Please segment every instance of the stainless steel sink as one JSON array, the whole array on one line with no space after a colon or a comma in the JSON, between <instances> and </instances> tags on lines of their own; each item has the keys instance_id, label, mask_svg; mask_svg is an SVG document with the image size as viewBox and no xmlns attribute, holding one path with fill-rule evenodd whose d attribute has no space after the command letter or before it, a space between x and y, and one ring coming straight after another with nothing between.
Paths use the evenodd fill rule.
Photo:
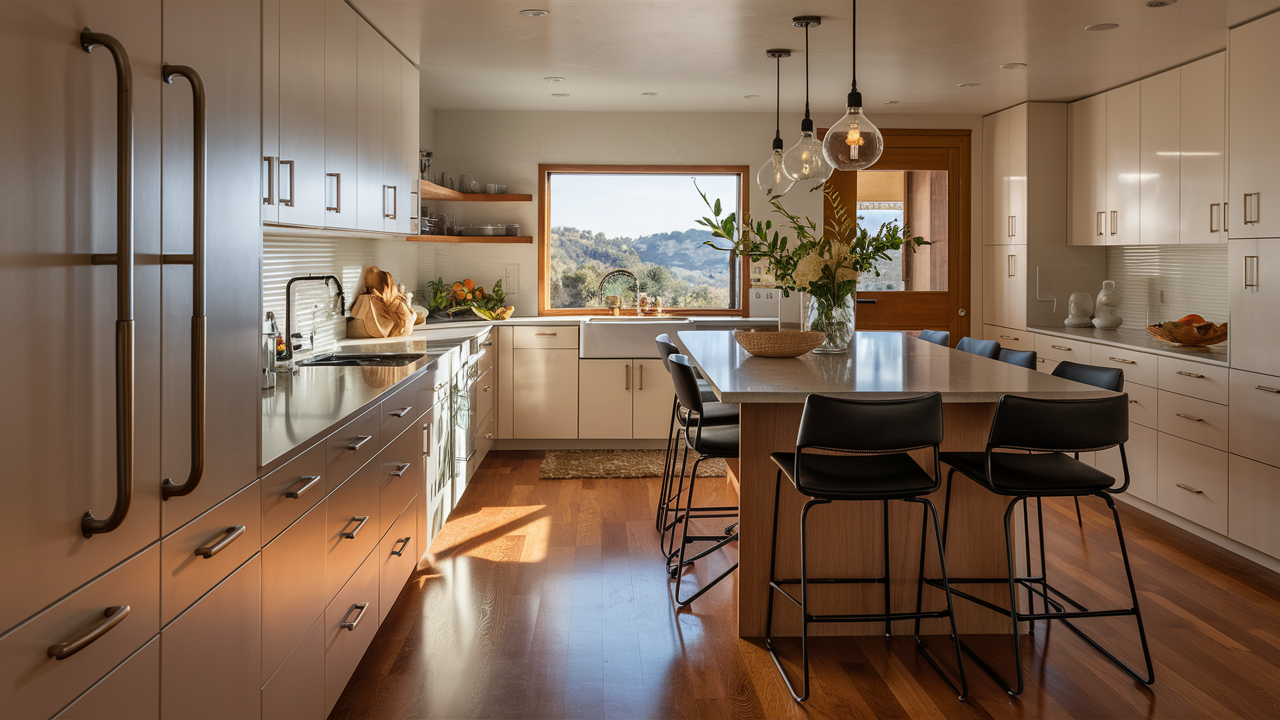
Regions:
<instances>
[{"instance_id":1,"label":"stainless steel sink","mask_svg":"<svg viewBox=\"0 0 1280 720\"><path fill-rule=\"evenodd\" d=\"M351 353L347 354L335 354L315 357L298 362L298 366L309 367L346 367L350 366L367 367L403 367L423 358L426 353Z\"/></svg>"}]
</instances>

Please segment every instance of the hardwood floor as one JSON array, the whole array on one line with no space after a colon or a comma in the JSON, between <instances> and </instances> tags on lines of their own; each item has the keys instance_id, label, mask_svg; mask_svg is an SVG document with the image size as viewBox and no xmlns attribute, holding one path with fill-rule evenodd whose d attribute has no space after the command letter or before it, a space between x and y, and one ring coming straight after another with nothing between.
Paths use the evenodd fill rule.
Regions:
<instances>
[{"instance_id":1,"label":"hardwood floor","mask_svg":"<svg viewBox=\"0 0 1280 720\"><path fill-rule=\"evenodd\" d=\"M436 566L410 579L332 713L330 718L723 718L727 717L846 718L1215 718L1280 716L1280 577L1135 509L1120 506L1156 670L1156 683L1150 689L1133 682L1062 625L1023 638L1027 690L1020 698L1010 698L972 662L966 663L971 697L961 704L916 650L910 636L812 639L813 697L802 706L792 701L761 643L736 638L736 586L728 579L686 609L676 611L652 524L658 480L538 480L539 452L492 452L432 548ZM1085 501L1083 537L1070 502L1046 502L1044 509L1051 580L1093 609L1127 601L1116 539L1101 501ZM1082 621L1134 665L1141 661L1132 619ZM966 638L985 657L1011 672L1008 636ZM699 564L698 576L712 577L734 560L724 552ZM731 492L721 480L703 484L711 494ZM783 642L785 657L798 658L798 641ZM947 666L954 662L938 638L935 652Z\"/></svg>"}]
</instances>

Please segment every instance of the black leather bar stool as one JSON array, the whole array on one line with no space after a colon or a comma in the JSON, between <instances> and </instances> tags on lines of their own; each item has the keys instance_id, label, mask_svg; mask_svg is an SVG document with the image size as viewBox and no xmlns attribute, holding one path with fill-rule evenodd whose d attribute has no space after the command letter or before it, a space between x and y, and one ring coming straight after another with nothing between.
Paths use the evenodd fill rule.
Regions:
<instances>
[{"instance_id":1,"label":"black leather bar stool","mask_svg":"<svg viewBox=\"0 0 1280 720\"><path fill-rule=\"evenodd\" d=\"M964 337L958 343L955 349L964 352L992 359L998 359L1001 348L999 342L969 337Z\"/></svg>"},{"instance_id":2,"label":"black leather bar stool","mask_svg":"<svg viewBox=\"0 0 1280 720\"><path fill-rule=\"evenodd\" d=\"M670 559L672 545L667 542L667 533L673 530L676 522L669 518L674 511L672 506L679 499L671 494L674 487L674 475L680 440L679 433L688 426L688 412L680 404L678 396L673 393L673 407L658 506L656 510L655 527L660 531L660 544ZM719 403L706 380L698 377L695 369L695 375L703 405L703 411L699 421L705 426L738 425L739 410L738 405ZM655 338L662 362L667 371L671 372L669 357L680 352L665 333Z\"/></svg>"},{"instance_id":3,"label":"black leather bar stool","mask_svg":"<svg viewBox=\"0 0 1280 720\"><path fill-rule=\"evenodd\" d=\"M1037 355L1036 351L1020 351L1001 348L997 359L1003 362L1032 370L1036 370L1037 360Z\"/></svg>"},{"instance_id":4,"label":"black leather bar stool","mask_svg":"<svg viewBox=\"0 0 1280 720\"><path fill-rule=\"evenodd\" d=\"M1124 381L1122 369L1095 366L1067 361L1061 361L1053 370L1052 375L1058 377L1116 392L1122 392ZM1083 526L1078 496L1074 501L1079 527Z\"/></svg>"},{"instance_id":5,"label":"black leather bar stool","mask_svg":"<svg viewBox=\"0 0 1280 720\"><path fill-rule=\"evenodd\" d=\"M1021 644L1018 637L1019 621L1059 620L1135 680L1150 685L1155 679L1137 595L1118 512L1110 494L1125 492L1130 480L1123 446L1128 437L1128 399L1125 394L1101 399L1071 400L1036 399L1009 395L999 400L985 452L948 452L941 455L942 462L951 466L947 492L948 519L954 471L960 472L996 494L1011 498L1004 514L1004 531L1006 540L1007 578L950 578L953 594L1011 618L1016 684L1009 683L965 644L965 651L1012 696L1024 690ZM1078 497L1084 495L1101 497L1112 511L1132 604L1129 608L1091 611L1048 582L1041 516L1040 575L1016 576L1012 521L1014 507L1033 497ZM1074 625L1073 619L1135 616L1146 668L1145 678ZM1070 456L1074 453L1103 450L1119 446L1125 478L1117 488L1112 477ZM1006 608L954 588L966 584L1008 584L1010 606ZM1025 612L1018 609L1018 588L1028 591L1028 604ZM1036 597L1041 599L1042 612L1035 612ZM943 582L931 579L928 584L942 588Z\"/></svg>"},{"instance_id":6,"label":"black leather bar stool","mask_svg":"<svg viewBox=\"0 0 1280 720\"><path fill-rule=\"evenodd\" d=\"M967 685L947 577L942 535L936 508L925 496L940 488L939 446L943 438L943 416L941 394L937 393L899 400L848 400L809 395L804 406L795 453L777 452L770 457L779 468L776 481L771 548L770 585L765 644L795 701L804 702L809 696L808 626L812 623L884 622L886 637L891 633L891 620L915 619L916 646L962 700L967 696ZM884 576L877 578L808 578L806 532L809 513L814 506L836 502L882 502L884 518ZM894 500L922 504L923 517L920 566L915 612L891 612L889 565L888 502ZM808 584L882 584L884 591L884 613L813 615L808 610ZM778 506L783 475L808 499L800 515L800 578L776 579ZM782 665L771 639L774 593L780 593L802 610L802 690L798 693ZM919 636L921 618L949 618L955 648L959 686L940 668ZM922 611L926 540L931 525L938 550L946 610ZM933 449L933 473L931 477L907 452L920 449ZM800 599L795 598L783 586L800 584ZM833 451L846 454L817 454L806 450Z\"/></svg>"},{"instance_id":7,"label":"black leather bar stool","mask_svg":"<svg viewBox=\"0 0 1280 720\"><path fill-rule=\"evenodd\" d=\"M685 441L685 450L675 495L676 513L673 523L682 526L679 547L668 552L668 572L676 582L675 598L678 605L686 606L709 590L738 568L737 562L687 598L680 597L685 567L737 540L736 522L728 527L722 535L690 535L690 521L694 519L738 517L738 506L693 506L698 467L706 459L727 459L739 457L739 428L737 424L712 425L702 422L707 409L698 390L692 362L686 355L672 354L668 359L678 401L687 413L682 435ZM698 455L690 471L688 490L684 491L684 472L690 449ZM711 546L686 559L688 545L699 542L712 542ZM682 495L686 501L682 510L678 505ZM673 565L670 560L678 557L678 561Z\"/></svg>"},{"instance_id":8,"label":"black leather bar stool","mask_svg":"<svg viewBox=\"0 0 1280 720\"><path fill-rule=\"evenodd\" d=\"M919 339L941 346L949 346L949 341L950 335L949 331L938 331L927 329L920 331Z\"/></svg>"}]
</instances>

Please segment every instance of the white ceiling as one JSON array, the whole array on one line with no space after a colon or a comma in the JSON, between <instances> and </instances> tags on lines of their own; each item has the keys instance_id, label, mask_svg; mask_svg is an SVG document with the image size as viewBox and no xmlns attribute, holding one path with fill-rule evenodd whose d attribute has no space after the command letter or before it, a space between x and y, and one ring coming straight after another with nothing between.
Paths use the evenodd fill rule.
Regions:
<instances>
[{"instance_id":1,"label":"white ceiling","mask_svg":"<svg viewBox=\"0 0 1280 720\"><path fill-rule=\"evenodd\" d=\"M421 69L428 104L437 109L713 112L772 112L775 62L764 55L768 47L792 48L792 58L782 60L782 107L797 111L804 103L804 31L791 25L793 15L819 15L823 24L810 30L811 103L815 113L841 112L849 86L851 2L843 0L347 0ZM1226 48L1227 29L1277 9L1280 0L1183 0L1164 8L1146 8L1143 0L864 0L859 3L859 85L870 112L986 114L1027 100L1066 101L1094 94ZM531 19L518 14L527 7L550 10L549 16ZM1083 30L1088 24L1119 23L1119 29L1101 32ZM999 64L1028 63L1024 70L1001 70ZM564 76L565 83L544 82L545 76ZM958 88L968 82L982 83L978 88Z\"/></svg>"}]
</instances>

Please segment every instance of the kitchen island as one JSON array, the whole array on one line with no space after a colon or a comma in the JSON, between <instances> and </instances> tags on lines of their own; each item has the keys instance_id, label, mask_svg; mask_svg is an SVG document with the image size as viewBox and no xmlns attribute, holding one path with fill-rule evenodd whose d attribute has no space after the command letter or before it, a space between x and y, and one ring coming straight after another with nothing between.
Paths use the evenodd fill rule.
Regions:
<instances>
[{"instance_id":1,"label":"kitchen island","mask_svg":"<svg viewBox=\"0 0 1280 720\"><path fill-rule=\"evenodd\" d=\"M998 399L1007 393L1042 398L1095 398L1114 393L925 342L900 332L859 332L849 354L807 355L792 359L755 358L743 351L729 331L681 331L676 343L690 356L721 401L741 405L739 568L738 574L739 636L763 637L769 588L770 541L776 468L769 455L777 451L794 452L804 398L813 393L829 396L886 399L940 391L944 404L944 451L983 451ZM880 503L835 503L815 509L809 518L809 577L878 577L884 575L883 509ZM950 577L1003 577L1007 574L1001 517L1008 501L958 477L953 490L947 556ZM914 610L921 543L921 514L913 505L889 502L889 557L893 611ZM817 614L883 611L882 587L871 585L810 585L811 612ZM799 517L804 498L784 478L779 511L777 578L799 577ZM961 633L1008 633L1008 618L968 603L956 603L957 620ZM799 611L788 602L775 602L774 634L799 635ZM884 631L880 623L814 625L812 634L877 634ZM1007 607L1006 586L965 588ZM942 607L942 592L929 587L924 596L925 608ZM937 559L930 539L926 572L936 577ZM932 473L932 452L918 451L912 454ZM922 633L943 633L945 621L929 620ZM942 514L945 486L930 497ZM911 621L895 622L894 633L911 633Z\"/></svg>"}]
</instances>

